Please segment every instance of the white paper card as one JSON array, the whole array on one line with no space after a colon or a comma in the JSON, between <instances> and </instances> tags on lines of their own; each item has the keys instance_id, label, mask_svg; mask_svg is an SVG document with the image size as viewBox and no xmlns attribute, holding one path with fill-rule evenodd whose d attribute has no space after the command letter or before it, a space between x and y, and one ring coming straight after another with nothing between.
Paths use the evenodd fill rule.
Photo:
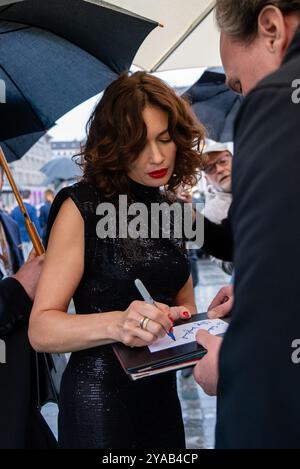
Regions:
<instances>
[{"instance_id":1,"label":"white paper card","mask_svg":"<svg viewBox=\"0 0 300 469\"><path fill-rule=\"evenodd\" d=\"M196 332L200 329L206 330L210 333L214 335L222 334L226 331L228 327L228 323L220 319L214 319L210 320L208 319L194 322L173 327L173 332L177 341L173 341L168 335L155 341L152 345L148 346L150 351L151 352L155 352L169 348L176 347L196 340L195 336Z\"/></svg>"}]
</instances>

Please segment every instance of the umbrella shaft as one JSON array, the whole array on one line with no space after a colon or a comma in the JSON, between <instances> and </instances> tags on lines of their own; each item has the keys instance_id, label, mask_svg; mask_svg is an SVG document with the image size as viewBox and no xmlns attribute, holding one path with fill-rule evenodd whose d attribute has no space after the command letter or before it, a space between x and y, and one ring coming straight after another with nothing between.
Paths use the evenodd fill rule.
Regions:
<instances>
[{"instance_id":1,"label":"umbrella shaft","mask_svg":"<svg viewBox=\"0 0 300 469\"><path fill-rule=\"evenodd\" d=\"M23 212L24 220L25 218L26 227L36 253L38 256L43 254L45 251L44 247L39 236L35 226L32 222L28 215L27 210L25 215Z\"/></svg>"},{"instance_id":2,"label":"umbrella shaft","mask_svg":"<svg viewBox=\"0 0 300 469\"><path fill-rule=\"evenodd\" d=\"M38 256L44 254L45 250L42 243L35 226L32 222L29 216L26 208L12 175L7 163L5 156L0 145L0 163L2 166L7 177L9 183L12 189L25 221L27 231L31 240L36 253Z\"/></svg>"}]
</instances>

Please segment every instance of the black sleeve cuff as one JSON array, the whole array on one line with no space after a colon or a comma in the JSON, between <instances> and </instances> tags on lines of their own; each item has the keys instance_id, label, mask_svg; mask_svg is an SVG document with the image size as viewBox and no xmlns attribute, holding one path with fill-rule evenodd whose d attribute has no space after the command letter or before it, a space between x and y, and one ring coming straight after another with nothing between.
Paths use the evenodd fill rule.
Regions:
<instances>
[{"instance_id":1,"label":"black sleeve cuff","mask_svg":"<svg viewBox=\"0 0 300 469\"><path fill-rule=\"evenodd\" d=\"M15 278L6 278L0 282L0 335L3 336L10 333L15 328L22 324L28 322L32 306L32 302L21 284Z\"/></svg>"},{"instance_id":2,"label":"black sleeve cuff","mask_svg":"<svg viewBox=\"0 0 300 469\"><path fill-rule=\"evenodd\" d=\"M203 249L206 253L224 261L233 261L233 240L230 223L229 219L224 219L221 224L216 224L212 222L206 218L204 218L204 240Z\"/></svg>"}]
</instances>

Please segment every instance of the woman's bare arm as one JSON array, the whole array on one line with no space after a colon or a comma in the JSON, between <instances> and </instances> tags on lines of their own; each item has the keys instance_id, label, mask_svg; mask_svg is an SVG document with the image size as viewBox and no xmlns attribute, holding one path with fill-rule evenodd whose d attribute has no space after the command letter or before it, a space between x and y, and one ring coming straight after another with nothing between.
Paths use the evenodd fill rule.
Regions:
<instances>
[{"instance_id":1,"label":"woman's bare arm","mask_svg":"<svg viewBox=\"0 0 300 469\"><path fill-rule=\"evenodd\" d=\"M72 351L110 342L105 315L100 318L100 314L86 315L70 315L66 314L70 301L81 279L84 269L84 222L77 208L71 199L67 199L63 204L53 226L50 237L44 266L39 283L30 319L29 336L31 343L36 350L53 352Z\"/></svg>"}]
</instances>

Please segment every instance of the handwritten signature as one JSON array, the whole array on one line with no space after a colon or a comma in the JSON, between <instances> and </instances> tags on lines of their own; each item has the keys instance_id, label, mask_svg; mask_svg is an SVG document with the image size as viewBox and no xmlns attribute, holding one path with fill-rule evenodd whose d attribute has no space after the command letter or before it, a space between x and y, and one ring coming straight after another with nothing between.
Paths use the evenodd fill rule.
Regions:
<instances>
[{"instance_id":1,"label":"handwritten signature","mask_svg":"<svg viewBox=\"0 0 300 469\"><path fill-rule=\"evenodd\" d=\"M196 323L193 327L189 329L185 329L185 331L183 335L182 334L182 339L184 339L189 340L190 336L200 329L204 329L208 331L210 333L212 333L221 329L221 332L224 332L223 328L223 324L220 322L216 323L218 324L211 325L211 321L201 321L200 323ZM206 326L210 326L210 327L206 329L205 325Z\"/></svg>"}]
</instances>

